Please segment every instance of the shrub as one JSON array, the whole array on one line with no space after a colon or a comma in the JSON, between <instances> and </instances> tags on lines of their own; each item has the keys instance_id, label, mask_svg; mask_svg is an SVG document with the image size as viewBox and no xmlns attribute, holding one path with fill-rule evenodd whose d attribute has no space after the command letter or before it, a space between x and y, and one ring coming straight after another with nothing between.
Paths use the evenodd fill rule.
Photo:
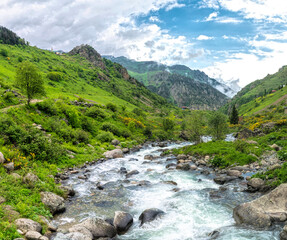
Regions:
<instances>
[{"instance_id":1,"label":"shrub","mask_svg":"<svg viewBox=\"0 0 287 240\"><path fill-rule=\"evenodd\" d=\"M58 82L62 80L63 78L62 74L57 72L50 72L47 74L47 78L53 81L57 81Z\"/></svg>"},{"instance_id":2,"label":"shrub","mask_svg":"<svg viewBox=\"0 0 287 240\"><path fill-rule=\"evenodd\" d=\"M166 131L170 131L174 129L175 125L174 121L168 118L164 118L166 119L163 119L163 129Z\"/></svg>"},{"instance_id":3,"label":"shrub","mask_svg":"<svg viewBox=\"0 0 287 240\"><path fill-rule=\"evenodd\" d=\"M45 112L46 114L53 115L57 115L57 109L55 105L55 102L51 99L47 99L49 100L44 100L46 101L36 103L36 107L41 111Z\"/></svg>"},{"instance_id":4,"label":"shrub","mask_svg":"<svg viewBox=\"0 0 287 240\"><path fill-rule=\"evenodd\" d=\"M109 132L104 132L100 133L98 136L97 134L97 139L102 142L111 142L114 138L113 134Z\"/></svg>"},{"instance_id":5,"label":"shrub","mask_svg":"<svg viewBox=\"0 0 287 240\"><path fill-rule=\"evenodd\" d=\"M135 110L134 108L132 112L138 116L145 116L145 115L142 109L138 108L135 108Z\"/></svg>"},{"instance_id":6,"label":"shrub","mask_svg":"<svg viewBox=\"0 0 287 240\"><path fill-rule=\"evenodd\" d=\"M83 130L81 129L77 129L75 133L77 140L80 142L87 143L85 144L89 143L89 134Z\"/></svg>"},{"instance_id":7,"label":"shrub","mask_svg":"<svg viewBox=\"0 0 287 240\"><path fill-rule=\"evenodd\" d=\"M13 93L11 92L6 92L3 96L3 97L5 101L10 103L13 102L13 98L15 97Z\"/></svg>"},{"instance_id":8,"label":"shrub","mask_svg":"<svg viewBox=\"0 0 287 240\"><path fill-rule=\"evenodd\" d=\"M98 120L102 120L106 118L107 118L107 114L101 109L100 109L97 107L92 107L88 109L86 113L86 116L88 116Z\"/></svg>"},{"instance_id":9,"label":"shrub","mask_svg":"<svg viewBox=\"0 0 287 240\"><path fill-rule=\"evenodd\" d=\"M214 158L210 160L210 164L211 162L212 166L217 167L224 167L228 164L221 158L223 157L215 156Z\"/></svg>"},{"instance_id":10,"label":"shrub","mask_svg":"<svg viewBox=\"0 0 287 240\"><path fill-rule=\"evenodd\" d=\"M22 57L18 57L18 62L23 62L23 58Z\"/></svg>"},{"instance_id":11,"label":"shrub","mask_svg":"<svg viewBox=\"0 0 287 240\"><path fill-rule=\"evenodd\" d=\"M168 138L168 133L164 131L159 131L155 132L155 134L158 140L159 139L161 141L167 140Z\"/></svg>"},{"instance_id":12,"label":"shrub","mask_svg":"<svg viewBox=\"0 0 287 240\"><path fill-rule=\"evenodd\" d=\"M0 55L2 55L4 57L8 57L8 51L5 49L1 49L0 51Z\"/></svg>"},{"instance_id":13,"label":"shrub","mask_svg":"<svg viewBox=\"0 0 287 240\"><path fill-rule=\"evenodd\" d=\"M153 134L152 131L151 127L145 127L144 131L143 132L143 133L146 137L151 138Z\"/></svg>"},{"instance_id":14,"label":"shrub","mask_svg":"<svg viewBox=\"0 0 287 240\"><path fill-rule=\"evenodd\" d=\"M121 132L119 128L113 124L108 122L106 122L102 124L101 129L102 130L113 133L113 134L117 136L121 136Z\"/></svg>"},{"instance_id":15,"label":"shrub","mask_svg":"<svg viewBox=\"0 0 287 240\"><path fill-rule=\"evenodd\" d=\"M286 161L287 159L287 151L285 150L280 150L282 151L278 151L277 153L279 160L284 161Z\"/></svg>"},{"instance_id":16,"label":"shrub","mask_svg":"<svg viewBox=\"0 0 287 240\"><path fill-rule=\"evenodd\" d=\"M247 153L248 148L249 144L245 141L240 140L236 140L235 142L234 140L234 146L236 150L242 153Z\"/></svg>"},{"instance_id":17,"label":"shrub","mask_svg":"<svg viewBox=\"0 0 287 240\"><path fill-rule=\"evenodd\" d=\"M112 111L112 112L116 112L117 110L117 106L116 105L112 103L108 103L106 106L106 108Z\"/></svg>"}]
</instances>

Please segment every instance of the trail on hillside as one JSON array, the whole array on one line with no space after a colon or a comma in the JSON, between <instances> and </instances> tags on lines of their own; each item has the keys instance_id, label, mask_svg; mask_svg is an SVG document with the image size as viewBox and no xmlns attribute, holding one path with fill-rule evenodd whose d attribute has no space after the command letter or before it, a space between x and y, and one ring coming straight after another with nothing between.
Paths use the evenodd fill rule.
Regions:
<instances>
[{"instance_id":1,"label":"trail on hillside","mask_svg":"<svg viewBox=\"0 0 287 240\"><path fill-rule=\"evenodd\" d=\"M7 110L9 110L11 108L17 108L26 104L27 103L21 103L23 104L13 105L12 105L8 107L1 109L0 108L0 112L7 112ZM38 99L34 99L30 101L31 105L33 103L41 102L44 100Z\"/></svg>"},{"instance_id":2,"label":"trail on hillside","mask_svg":"<svg viewBox=\"0 0 287 240\"><path fill-rule=\"evenodd\" d=\"M268 109L270 106L275 105L276 105L285 99L287 99L287 94L278 99L274 102L268 105L262 109L254 113L255 114L257 114Z\"/></svg>"}]
</instances>

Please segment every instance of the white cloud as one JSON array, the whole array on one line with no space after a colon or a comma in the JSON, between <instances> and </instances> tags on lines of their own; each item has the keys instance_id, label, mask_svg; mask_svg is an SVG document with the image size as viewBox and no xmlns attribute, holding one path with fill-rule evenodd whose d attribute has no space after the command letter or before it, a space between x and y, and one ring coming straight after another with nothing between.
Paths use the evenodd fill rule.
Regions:
<instances>
[{"instance_id":1,"label":"white cloud","mask_svg":"<svg viewBox=\"0 0 287 240\"><path fill-rule=\"evenodd\" d=\"M204 35L199 35L196 39L201 41L202 40L211 40L215 38L213 37L212 37Z\"/></svg>"},{"instance_id":2,"label":"white cloud","mask_svg":"<svg viewBox=\"0 0 287 240\"><path fill-rule=\"evenodd\" d=\"M218 16L218 12L214 12L212 13L206 18L205 18L204 22L205 21L207 22L212 21L220 23L231 23L235 24L240 23L243 21L235 18L227 17L223 16L225 17L222 17Z\"/></svg>"},{"instance_id":3,"label":"white cloud","mask_svg":"<svg viewBox=\"0 0 287 240\"><path fill-rule=\"evenodd\" d=\"M173 9L174 8L181 8L187 6L184 4L179 4L178 2L174 2L176 3L171 4L166 7L166 11L169 11Z\"/></svg>"},{"instance_id":4,"label":"white cloud","mask_svg":"<svg viewBox=\"0 0 287 240\"><path fill-rule=\"evenodd\" d=\"M248 52L250 53L238 53L227 55L225 60L216 62L213 66L208 67L202 70L206 72L210 76L214 78L224 80L229 82L235 80L239 79L239 85L242 87L255 80L264 78L268 74L272 74L276 72L281 67L286 64L287 47L287 43L271 41L261 41L253 40L249 41L249 45L255 49ZM267 48L271 50L267 52L260 49Z\"/></svg>"},{"instance_id":5,"label":"white cloud","mask_svg":"<svg viewBox=\"0 0 287 240\"><path fill-rule=\"evenodd\" d=\"M250 19L261 20L275 22L287 22L287 1L281 0L202 0L202 6L205 7L212 8L217 10L221 7L230 11L242 13L245 18Z\"/></svg>"},{"instance_id":6,"label":"white cloud","mask_svg":"<svg viewBox=\"0 0 287 240\"><path fill-rule=\"evenodd\" d=\"M1 0L0 5L0 23L14 31L20 36L31 42L31 44L42 48L51 49L61 49L67 51L80 44L89 44L102 54L121 55L140 60L151 60L166 62L174 62L187 61L197 55L203 53L193 50L192 45L187 39L181 36L173 37L165 30L158 27L155 23L160 21L155 15L149 18L151 23L147 24L137 25L134 19L138 16L143 16L160 9L170 10L174 8L186 6L183 4L179 4L177 0L132 0L128 1L116 0L47 0L38 1L32 0Z\"/></svg>"},{"instance_id":7,"label":"white cloud","mask_svg":"<svg viewBox=\"0 0 287 240\"><path fill-rule=\"evenodd\" d=\"M156 16L151 16L149 19L149 21L154 23L155 22L163 22Z\"/></svg>"},{"instance_id":8,"label":"white cloud","mask_svg":"<svg viewBox=\"0 0 287 240\"><path fill-rule=\"evenodd\" d=\"M206 21L213 21L217 18L218 14L217 12L214 12L210 14L205 20Z\"/></svg>"}]
</instances>

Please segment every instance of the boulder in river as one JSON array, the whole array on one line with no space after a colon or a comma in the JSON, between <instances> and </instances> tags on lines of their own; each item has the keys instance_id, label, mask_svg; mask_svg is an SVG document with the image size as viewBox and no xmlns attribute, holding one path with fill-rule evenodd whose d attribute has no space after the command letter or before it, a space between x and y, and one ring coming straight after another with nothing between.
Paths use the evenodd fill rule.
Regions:
<instances>
[{"instance_id":1,"label":"boulder in river","mask_svg":"<svg viewBox=\"0 0 287 240\"><path fill-rule=\"evenodd\" d=\"M131 177L133 175L139 174L139 171L135 170L131 170L133 171L128 172L126 175L127 178Z\"/></svg>"},{"instance_id":2,"label":"boulder in river","mask_svg":"<svg viewBox=\"0 0 287 240\"><path fill-rule=\"evenodd\" d=\"M262 228L267 228L271 226L273 222L283 222L287 220L287 184L282 184L269 193L257 199L250 202L244 203L234 208L233 212L233 216L237 224L242 224L251 225L255 227Z\"/></svg>"},{"instance_id":3,"label":"boulder in river","mask_svg":"<svg viewBox=\"0 0 287 240\"><path fill-rule=\"evenodd\" d=\"M83 222L75 226L80 226L84 227L90 231L92 233L93 237L94 238L107 237L111 238L117 235L115 227L108 223L102 219L96 218L88 218Z\"/></svg>"},{"instance_id":4,"label":"boulder in river","mask_svg":"<svg viewBox=\"0 0 287 240\"><path fill-rule=\"evenodd\" d=\"M118 211L116 211L115 214L113 222L114 227L115 227L118 234L123 234L128 231L128 229L132 226L133 222L133 218L132 215L126 212Z\"/></svg>"},{"instance_id":5,"label":"boulder in river","mask_svg":"<svg viewBox=\"0 0 287 240\"><path fill-rule=\"evenodd\" d=\"M287 225L285 225L281 233L280 234L280 240L287 240Z\"/></svg>"},{"instance_id":6,"label":"boulder in river","mask_svg":"<svg viewBox=\"0 0 287 240\"><path fill-rule=\"evenodd\" d=\"M151 209L147 209L144 211L142 213L139 217L139 219L141 222L141 226L145 223L150 222L163 215L165 213L161 210L156 208L149 208Z\"/></svg>"},{"instance_id":7,"label":"boulder in river","mask_svg":"<svg viewBox=\"0 0 287 240\"><path fill-rule=\"evenodd\" d=\"M146 160L153 160L155 157L153 155L149 154L150 155L145 155L144 158Z\"/></svg>"},{"instance_id":8,"label":"boulder in river","mask_svg":"<svg viewBox=\"0 0 287 240\"><path fill-rule=\"evenodd\" d=\"M85 236L81 237L83 238L84 237L86 239L93 239L93 236L91 232L86 228L82 226L74 225L76 226L74 226L70 228L69 227L69 232L72 233L80 233Z\"/></svg>"},{"instance_id":9,"label":"boulder in river","mask_svg":"<svg viewBox=\"0 0 287 240\"><path fill-rule=\"evenodd\" d=\"M262 191L264 188L265 184L264 180L263 180L259 178L252 178L248 181L247 186L248 187L247 191L250 192Z\"/></svg>"},{"instance_id":10,"label":"boulder in river","mask_svg":"<svg viewBox=\"0 0 287 240\"><path fill-rule=\"evenodd\" d=\"M222 176L215 177L214 180L215 183L222 185L224 184L232 181L238 179L237 177L231 176L226 176L222 175Z\"/></svg>"},{"instance_id":11,"label":"boulder in river","mask_svg":"<svg viewBox=\"0 0 287 240\"><path fill-rule=\"evenodd\" d=\"M176 169L187 171L190 170L190 165L187 163L180 163L182 164L177 164Z\"/></svg>"},{"instance_id":12,"label":"boulder in river","mask_svg":"<svg viewBox=\"0 0 287 240\"><path fill-rule=\"evenodd\" d=\"M123 155L123 151L120 149L113 149L115 150L108 151L107 150L104 154L105 157L109 159L117 158L121 158L125 155Z\"/></svg>"},{"instance_id":13,"label":"boulder in river","mask_svg":"<svg viewBox=\"0 0 287 240\"><path fill-rule=\"evenodd\" d=\"M41 200L44 204L45 206L49 208L50 212L54 215L54 214L64 212L65 210L64 198L61 197L53 193L49 192L41 192Z\"/></svg>"},{"instance_id":14,"label":"boulder in river","mask_svg":"<svg viewBox=\"0 0 287 240\"><path fill-rule=\"evenodd\" d=\"M30 219L24 218L20 218L15 221L15 225L18 227L16 228L20 230L24 233L28 232L29 231L35 231L40 233L42 230L42 226L38 223Z\"/></svg>"},{"instance_id":15,"label":"boulder in river","mask_svg":"<svg viewBox=\"0 0 287 240\"><path fill-rule=\"evenodd\" d=\"M227 173L228 176L233 176L237 177L241 176L242 173L238 170L228 170Z\"/></svg>"}]
</instances>

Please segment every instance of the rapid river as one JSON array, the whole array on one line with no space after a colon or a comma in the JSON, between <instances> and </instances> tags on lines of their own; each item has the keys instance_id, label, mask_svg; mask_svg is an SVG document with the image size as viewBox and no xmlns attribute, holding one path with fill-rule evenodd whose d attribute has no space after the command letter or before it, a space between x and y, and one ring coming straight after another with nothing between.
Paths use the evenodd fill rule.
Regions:
<instances>
[{"instance_id":1,"label":"rapid river","mask_svg":"<svg viewBox=\"0 0 287 240\"><path fill-rule=\"evenodd\" d=\"M78 223L89 217L113 218L115 211L126 211L134 216L134 224L127 233L118 237L122 240L194 240L212 239L207 235L214 230L221 232L216 240L271 240L279 239L280 228L274 228L268 231L262 231L236 226L232 214L233 207L241 203L251 200L257 196L240 191L244 188L242 182L224 185L224 189L212 181L212 175L206 176L197 171L166 170L166 164L171 163L176 163L176 157L160 157L155 160L145 160L143 156L151 154L159 157L163 148L148 146L138 152L127 155L124 158L109 160L99 164L87 167L89 176L88 180L80 180L75 173L63 185L70 185L76 190L76 195L67 204L66 212L56 217L54 223L58 225L60 229L66 229L73 224ZM141 227L139 225L138 217L147 208L157 208L162 210L166 213L163 217ZM133 175L127 179L119 170L124 167L128 171L138 170L139 174ZM165 149L177 148L188 144L170 144ZM98 190L97 184L103 186L105 190Z\"/></svg>"}]
</instances>

